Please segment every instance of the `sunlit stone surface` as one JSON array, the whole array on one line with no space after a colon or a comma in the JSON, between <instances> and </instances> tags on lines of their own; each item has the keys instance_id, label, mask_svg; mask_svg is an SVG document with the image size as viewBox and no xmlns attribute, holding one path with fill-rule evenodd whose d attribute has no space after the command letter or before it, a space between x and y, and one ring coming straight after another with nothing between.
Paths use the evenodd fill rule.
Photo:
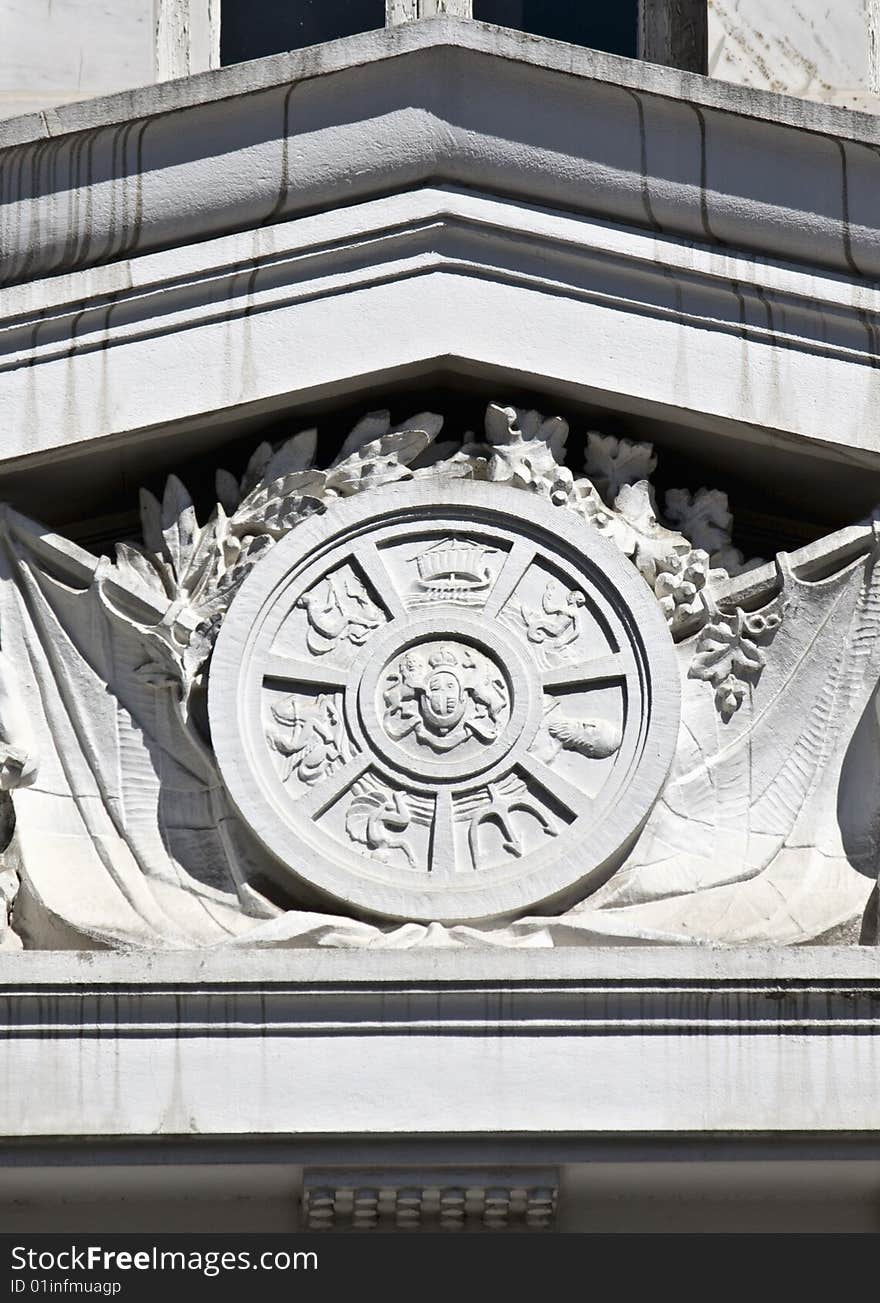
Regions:
<instances>
[{"instance_id":1,"label":"sunlit stone surface","mask_svg":"<svg viewBox=\"0 0 880 1303\"><path fill-rule=\"evenodd\" d=\"M876 121L866 115L442 17L3 123L1 402L5 418L0 485L0 994L4 1127L19 1165L0 1185L4 1229L95 1227L115 1208L119 1229L607 1229L613 1206L619 1229L692 1229L877 1229L877 866L880 861L880 620Z\"/></svg>"}]
</instances>

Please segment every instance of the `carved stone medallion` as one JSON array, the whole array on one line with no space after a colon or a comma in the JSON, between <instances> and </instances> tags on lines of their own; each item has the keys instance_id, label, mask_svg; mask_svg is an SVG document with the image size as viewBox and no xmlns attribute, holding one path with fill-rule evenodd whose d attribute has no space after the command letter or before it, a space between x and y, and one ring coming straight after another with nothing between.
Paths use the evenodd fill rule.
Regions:
<instances>
[{"instance_id":1,"label":"carved stone medallion","mask_svg":"<svg viewBox=\"0 0 880 1303\"><path fill-rule=\"evenodd\" d=\"M562 907L592 892L615 869L656 799L674 753L679 714L679 674L671 638L653 596L634 569L598 532L539 498L496 484L415 481L336 502L274 547L245 582L224 620L211 665L209 698L212 738L223 777L237 809L270 853L278 881L328 895L349 912L399 919L473 922Z\"/></svg>"}]
</instances>

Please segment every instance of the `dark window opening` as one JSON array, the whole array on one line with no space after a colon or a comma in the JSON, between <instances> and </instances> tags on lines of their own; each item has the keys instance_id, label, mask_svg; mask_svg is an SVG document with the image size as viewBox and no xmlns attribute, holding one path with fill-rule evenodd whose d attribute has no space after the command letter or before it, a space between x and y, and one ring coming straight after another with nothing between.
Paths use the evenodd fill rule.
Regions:
<instances>
[{"instance_id":1,"label":"dark window opening","mask_svg":"<svg viewBox=\"0 0 880 1303\"><path fill-rule=\"evenodd\" d=\"M385 27L385 0L221 0L221 65L227 65L301 48L361 32Z\"/></svg>"},{"instance_id":2,"label":"dark window opening","mask_svg":"<svg viewBox=\"0 0 880 1303\"><path fill-rule=\"evenodd\" d=\"M525 31L533 34L634 58L638 55L638 0L474 0L473 17L478 20Z\"/></svg>"}]
</instances>

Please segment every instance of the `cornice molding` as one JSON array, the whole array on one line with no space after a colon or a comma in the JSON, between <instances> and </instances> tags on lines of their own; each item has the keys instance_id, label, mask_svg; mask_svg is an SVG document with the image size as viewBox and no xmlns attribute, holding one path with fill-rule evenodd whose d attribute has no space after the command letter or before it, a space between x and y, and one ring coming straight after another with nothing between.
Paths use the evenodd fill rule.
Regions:
<instances>
[{"instance_id":1,"label":"cornice molding","mask_svg":"<svg viewBox=\"0 0 880 1303\"><path fill-rule=\"evenodd\" d=\"M440 15L212 70L20 116L0 123L0 149L163 114L275 88L371 64L426 49L469 50L582 79L618 85L650 95L687 100L701 106L866 143L880 143L880 127L876 115L760 89L751 88L639 59L634 59L450 15Z\"/></svg>"},{"instance_id":2,"label":"cornice molding","mask_svg":"<svg viewBox=\"0 0 880 1303\"><path fill-rule=\"evenodd\" d=\"M757 442L796 436L820 454L870 464L877 452L873 426L862 418L876 390L880 292L859 277L731 251L721 258L711 244L447 187L427 187L276 224L253 233L222 236L8 288L0 321L0 395L19 419L8 430L2 457L7 466L62 447L68 452L156 429L304 401L417 369L502 367L530 377L531 387L565 386L609 402L654 404L657 410L686 409L685 423L735 430ZM541 328L523 332L522 322L540 320Z\"/></svg>"},{"instance_id":3,"label":"cornice molding","mask_svg":"<svg viewBox=\"0 0 880 1303\"><path fill-rule=\"evenodd\" d=\"M837 269L856 276L880 277L875 196L880 144L876 117L730 86L691 74L444 17L415 23L13 121L0 128L6 217L0 230L0 257L7 282L24 281L231 232L257 230L295 215L322 211L424 184L449 183L642 227L660 233Z\"/></svg>"},{"instance_id":4,"label":"cornice molding","mask_svg":"<svg viewBox=\"0 0 880 1303\"><path fill-rule=\"evenodd\" d=\"M786 950L630 948L535 952L280 952L129 954L28 953L0 956L0 1034L3 1038L3 1132L5 1137L199 1135L301 1139L322 1135L442 1137L445 1144L489 1132L548 1139L556 1135L775 1135L867 1137L880 1126L874 1072L880 1005L880 978L873 949Z\"/></svg>"},{"instance_id":5,"label":"cornice molding","mask_svg":"<svg viewBox=\"0 0 880 1303\"><path fill-rule=\"evenodd\" d=\"M804 987L833 983L855 989L880 984L880 968L874 947L833 946L785 947L737 946L672 947L640 945L493 951L462 948L383 951L332 949L237 949L135 952L63 951L0 952L0 991L51 989L75 991L98 989L217 988L255 989L274 986L366 985L379 988L386 983L405 983L410 988L462 983L489 984L500 982L511 989L559 984L638 985L754 985L783 990L786 984Z\"/></svg>"}]
</instances>

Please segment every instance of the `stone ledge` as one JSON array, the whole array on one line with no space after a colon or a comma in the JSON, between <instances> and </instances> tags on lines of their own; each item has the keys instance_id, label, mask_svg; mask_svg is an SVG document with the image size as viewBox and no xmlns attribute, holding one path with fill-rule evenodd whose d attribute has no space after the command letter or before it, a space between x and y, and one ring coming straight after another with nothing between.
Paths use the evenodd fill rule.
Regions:
<instances>
[{"instance_id":1,"label":"stone ledge","mask_svg":"<svg viewBox=\"0 0 880 1303\"><path fill-rule=\"evenodd\" d=\"M407 1136L460 1138L487 1134L527 1136L737 1133L865 1136L880 1129L875 1073L879 1056L880 977L876 950L634 949L502 953L226 952L149 955L30 953L0 956L2 1129L7 1138L184 1136L221 1137Z\"/></svg>"},{"instance_id":2,"label":"stone ledge","mask_svg":"<svg viewBox=\"0 0 880 1303\"><path fill-rule=\"evenodd\" d=\"M666 421L681 440L718 434L712 453L739 474L745 450L755 479L771 478L782 460L807 497L833 492L812 457L835 458L833 491L852 519L870 512L878 494L855 467L876 465L880 443L863 414L876 402L878 293L865 282L729 252L722 262L710 246L458 191L428 188L273 225L255 241L243 232L7 289L0 324L0 403L20 413L0 452L0 494L42 521L46 501L71 502L71 468L45 455L83 456L78 472L86 499L95 504L156 473L156 462L222 443L236 423L330 399L347 400L360 388L404 382L431 373L486 374L499 394L528 375L530 386ZM108 452L125 441L125 471ZM522 330L521 322L541 319L542 330ZM53 475L63 480L53 498Z\"/></svg>"},{"instance_id":3,"label":"stone ledge","mask_svg":"<svg viewBox=\"0 0 880 1303\"><path fill-rule=\"evenodd\" d=\"M60 110L0 127L0 150L16 148L7 158L6 220L0 237L5 279L22 281L238 230L257 230L297 213L319 212L430 181L477 187L730 247L743 247L864 276L877 275L875 182L878 118L726 85L705 78L496 29L444 19L369 35Z\"/></svg>"},{"instance_id":4,"label":"stone ledge","mask_svg":"<svg viewBox=\"0 0 880 1303\"><path fill-rule=\"evenodd\" d=\"M729 985L822 984L880 986L880 951L872 947L667 947L635 946L511 950L427 949L404 951L341 950L260 950L235 947L206 951L119 953L92 951L31 951L0 954L0 990L7 994L17 988L50 987L68 988L195 986L244 987L275 983L302 984L465 983L589 983L629 985L640 983L709 983L719 987Z\"/></svg>"},{"instance_id":5,"label":"stone ledge","mask_svg":"<svg viewBox=\"0 0 880 1303\"><path fill-rule=\"evenodd\" d=\"M314 46L16 117L0 123L0 149L55 138L61 135L113 125L287 85L428 48L445 47L467 49L580 78L622 86L648 94L680 99L745 117L753 117L873 145L880 140L880 120L876 115L733 83L472 20L441 16L384 29L378 29Z\"/></svg>"}]
</instances>

